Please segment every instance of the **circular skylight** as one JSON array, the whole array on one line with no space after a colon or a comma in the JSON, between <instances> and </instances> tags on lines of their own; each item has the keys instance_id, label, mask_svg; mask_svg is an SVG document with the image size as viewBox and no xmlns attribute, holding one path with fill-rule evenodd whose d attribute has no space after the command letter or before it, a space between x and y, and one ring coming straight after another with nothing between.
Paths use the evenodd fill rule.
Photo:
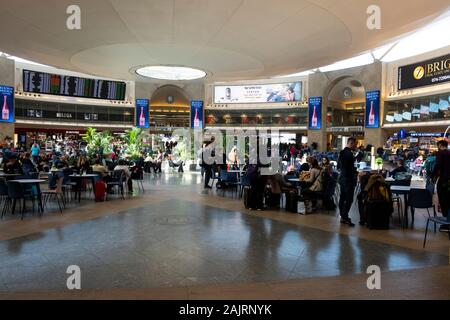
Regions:
<instances>
[{"instance_id":1,"label":"circular skylight","mask_svg":"<svg viewBox=\"0 0 450 320\"><path fill-rule=\"evenodd\" d=\"M143 67L136 70L136 73L144 77L152 78L162 80L193 80L203 78L207 75L204 71L197 69L187 67L173 66L146 66L148 67Z\"/></svg>"}]
</instances>

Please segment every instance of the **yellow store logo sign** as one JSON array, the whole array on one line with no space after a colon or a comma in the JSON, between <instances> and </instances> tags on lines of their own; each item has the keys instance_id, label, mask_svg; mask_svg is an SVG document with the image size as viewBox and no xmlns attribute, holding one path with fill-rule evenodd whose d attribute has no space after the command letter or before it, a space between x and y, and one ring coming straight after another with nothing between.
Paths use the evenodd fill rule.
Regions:
<instances>
[{"instance_id":1,"label":"yellow store logo sign","mask_svg":"<svg viewBox=\"0 0 450 320\"><path fill-rule=\"evenodd\" d=\"M425 75L425 71L424 67L420 66L416 67L413 73L414 78L417 80L421 79Z\"/></svg>"}]
</instances>

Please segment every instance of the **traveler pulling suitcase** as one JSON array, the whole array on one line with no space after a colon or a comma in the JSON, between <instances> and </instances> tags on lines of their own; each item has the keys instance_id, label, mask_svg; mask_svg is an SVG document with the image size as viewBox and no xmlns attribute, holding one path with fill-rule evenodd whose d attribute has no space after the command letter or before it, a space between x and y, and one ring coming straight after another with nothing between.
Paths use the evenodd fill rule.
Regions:
<instances>
[{"instance_id":1,"label":"traveler pulling suitcase","mask_svg":"<svg viewBox=\"0 0 450 320\"><path fill-rule=\"evenodd\" d=\"M106 185L104 181L100 180L95 183L95 201L97 202L101 202L105 201L106 187Z\"/></svg>"}]
</instances>

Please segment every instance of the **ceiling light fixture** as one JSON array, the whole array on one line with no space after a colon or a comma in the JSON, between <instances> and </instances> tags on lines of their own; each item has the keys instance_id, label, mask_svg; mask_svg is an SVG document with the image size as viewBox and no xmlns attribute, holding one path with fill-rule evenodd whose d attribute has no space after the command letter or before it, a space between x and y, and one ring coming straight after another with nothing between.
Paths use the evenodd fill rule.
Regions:
<instances>
[{"instance_id":1,"label":"ceiling light fixture","mask_svg":"<svg viewBox=\"0 0 450 320\"><path fill-rule=\"evenodd\" d=\"M146 66L148 67L143 67L136 70L136 73L141 76L161 80L169 80L176 81L189 80L193 80L200 79L206 77L207 73L201 70L188 67L176 66Z\"/></svg>"}]
</instances>

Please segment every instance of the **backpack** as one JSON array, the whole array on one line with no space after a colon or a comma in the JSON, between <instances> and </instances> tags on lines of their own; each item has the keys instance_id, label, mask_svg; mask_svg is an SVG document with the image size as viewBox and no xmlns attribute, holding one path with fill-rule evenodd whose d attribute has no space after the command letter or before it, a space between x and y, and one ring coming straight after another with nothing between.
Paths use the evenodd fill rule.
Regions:
<instances>
[{"instance_id":1,"label":"backpack","mask_svg":"<svg viewBox=\"0 0 450 320\"><path fill-rule=\"evenodd\" d=\"M424 168L427 176L431 177L434 170L436 163L436 158L435 156L431 156L427 158L424 164Z\"/></svg>"}]
</instances>

